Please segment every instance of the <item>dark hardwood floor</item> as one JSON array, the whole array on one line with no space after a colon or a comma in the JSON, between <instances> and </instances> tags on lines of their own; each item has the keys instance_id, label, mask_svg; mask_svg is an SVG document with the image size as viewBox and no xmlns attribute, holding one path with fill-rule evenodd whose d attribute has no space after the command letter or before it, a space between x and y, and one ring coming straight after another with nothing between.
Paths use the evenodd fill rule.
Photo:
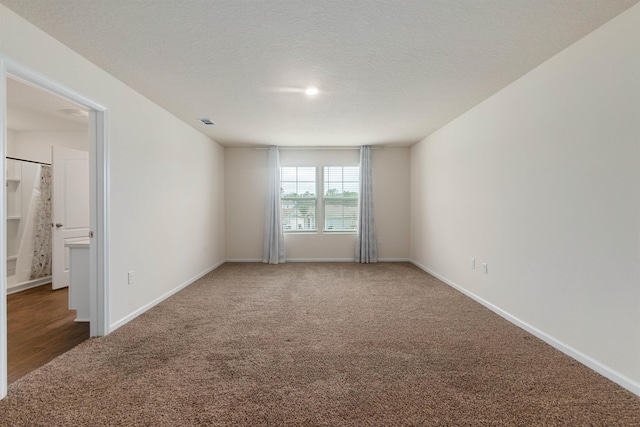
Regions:
<instances>
[{"instance_id":1,"label":"dark hardwood floor","mask_svg":"<svg viewBox=\"0 0 640 427\"><path fill-rule=\"evenodd\" d=\"M7 331L8 361L8 382L11 383L67 351L83 341L89 338L89 322L74 322L76 312L68 310L68 288L53 291L50 284L7 295Z\"/></svg>"}]
</instances>

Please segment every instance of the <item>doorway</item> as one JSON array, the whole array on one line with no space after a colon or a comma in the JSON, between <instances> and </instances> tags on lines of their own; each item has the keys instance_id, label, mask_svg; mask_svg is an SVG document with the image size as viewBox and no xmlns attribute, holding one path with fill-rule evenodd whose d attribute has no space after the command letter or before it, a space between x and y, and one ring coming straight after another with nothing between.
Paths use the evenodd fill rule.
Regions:
<instances>
[{"instance_id":1,"label":"doorway","mask_svg":"<svg viewBox=\"0 0 640 427\"><path fill-rule=\"evenodd\" d=\"M8 77L6 85L7 117L6 162L6 207L7 290L9 294L53 281L53 290L68 286L68 280L60 277L70 262L60 235L64 234L69 219L75 222L75 236L87 237L89 229L89 175L88 171L89 125L88 112L65 100ZM80 177L67 172L66 156L55 154L68 152L83 159L80 165L84 172ZM73 203L72 216L65 215L66 199ZM67 193L74 195L79 193L81 197L67 198ZM65 223L63 227L53 227L53 223ZM69 190L77 191L68 191L66 182L75 186Z\"/></svg>"},{"instance_id":2,"label":"doorway","mask_svg":"<svg viewBox=\"0 0 640 427\"><path fill-rule=\"evenodd\" d=\"M109 333L108 310L108 181L107 141L106 132L107 108L4 56L0 56L0 157L7 157L7 85L9 80L14 80L62 99L88 112L90 212L89 281L90 336L101 336ZM7 395L7 279L6 246L7 238L6 227L0 227L0 256L2 269L0 271L0 343L0 399ZM0 173L4 182L0 189L0 224L7 221L6 166L4 160L0 165Z\"/></svg>"},{"instance_id":3,"label":"doorway","mask_svg":"<svg viewBox=\"0 0 640 427\"><path fill-rule=\"evenodd\" d=\"M63 99L8 77L6 84L7 118L6 160L7 222L6 227L7 275L7 366L9 383L46 363L89 337L88 298L88 282L81 283L81 289L70 290L69 275L70 251L65 245L69 235L87 238L89 229L89 176L88 169L89 125L88 112ZM75 173L66 160L70 157L80 159L71 164L84 173ZM84 300L75 297L79 293L84 296ZM82 268L88 271L88 264Z\"/></svg>"}]
</instances>

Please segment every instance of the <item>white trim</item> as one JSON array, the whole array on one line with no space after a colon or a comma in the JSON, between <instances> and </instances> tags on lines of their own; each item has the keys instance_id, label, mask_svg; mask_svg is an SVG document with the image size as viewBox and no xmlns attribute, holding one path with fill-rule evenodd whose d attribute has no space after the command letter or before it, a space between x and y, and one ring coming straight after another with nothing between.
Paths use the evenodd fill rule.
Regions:
<instances>
[{"instance_id":1,"label":"white trim","mask_svg":"<svg viewBox=\"0 0 640 427\"><path fill-rule=\"evenodd\" d=\"M8 385L7 356L7 307L6 303L7 299L5 295L7 291L6 246L7 235L6 230L6 162L0 160L0 177L2 183L0 186L0 258L2 261L0 263L0 399L3 399L7 394ZM0 55L0 158L4 159L6 155L6 78L7 72L5 56Z\"/></svg>"},{"instance_id":2,"label":"white trim","mask_svg":"<svg viewBox=\"0 0 640 427\"><path fill-rule=\"evenodd\" d=\"M332 230L328 230L322 229L320 234L333 235L357 235L357 231ZM357 200L354 198L350 199L353 200ZM324 201L327 198L323 198Z\"/></svg>"},{"instance_id":3,"label":"white trim","mask_svg":"<svg viewBox=\"0 0 640 427\"><path fill-rule=\"evenodd\" d=\"M552 336L542 331L514 316L484 299L453 282L414 260L410 260L414 265L442 281L510 322L535 336L560 351L621 386L640 397L640 383L609 367Z\"/></svg>"},{"instance_id":4,"label":"white trim","mask_svg":"<svg viewBox=\"0 0 640 427\"><path fill-rule=\"evenodd\" d=\"M125 324L131 321L173 295L192 284L199 279L203 277L226 262L222 260L211 267L184 282L168 292L162 295L114 323L110 327L110 332L114 331Z\"/></svg>"},{"instance_id":5,"label":"white trim","mask_svg":"<svg viewBox=\"0 0 640 427\"><path fill-rule=\"evenodd\" d=\"M287 258L285 262L355 262L355 258ZM224 261L229 262L262 262L262 258L228 258ZM412 262L410 258L379 258L377 262Z\"/></svg>"},{"instance_id":6,"label":"white trim","mask_svg":"<svg viewBox=\"0 0 640 427\"><path fill-rule=\"evenodd\" d=\"M361 146L278 146L278 149L286 151L287 150L360 150ZM268 150L268 146L253 146L252 149L255 150ZM382 145L377 145L375 146L371 146L371 150L381 150L386 148ZM401 148L407 148L405 147L398 147Z\"/></svg>"},{"instance_id":7,"label":"white trim","mask_svg":"<svg viewBox=\"0 0 640 427\"><path fill-rule=\"evenodd\" d=\"M91 319L90 336L100 336L108 334L108 267L109 263L108 254L108 212L109 208L108 175L109 166L108 161L107 108L87 98L43 75L5 56L6 72L1 78L10 77L90 110L89 152L90 156L90 185L92 189L91 193L90 226L95 235L90 248L90 305Z\"/></svg>"},{"instance_id":8,"label":"white trim","mask_svg":"<svg viewBox=\"0 0 640 427\"><path fill-rule=\"evenodd\" d=\"M106 111L107 108L96 102L77 93L71 89L39 73L4 55L0 55L4 60L5 67L4 74L4 78L10 77L60 98L61 98L85 108L98 111Z\"/></svg>"},{"instance_id":9,"label":"white trim","mask_svg":"<svg viewBox=\"0 0 640 427\"><path fill-rule=\"evenodd\" d=\"M96 284L90 287L90 336L104 336L109 334L109 265L109 173L110 169L108 143L108 111L105 109L100 112L96 110L90 111L90 160L92 167L90 167L90 184L95 191L91 192L91 205L97 208L91 212L91 228L94 232L94 244L90 245L90 282Z\"/></svg>"},{"instance_id":10,"label":"white trim","mask_svg":"<svg viewBox=\"0 0 640 427\"><path fill-rule=\"evenodd\" d=\"M6 79L10 77L73 103L90 111L90 134L89 138L90 166L91 203L90 212L91 229L94 233L94 238L90 247L90 295L94 319L92 313L91 336L108 334L108 307L109 299L108 286L109 256L109 196L108 179L109 172L107 122L107 108L0 53L0 158L6 157ZM6 245L1 242L6 242L6 201L5 186L1 184L0 196L0 255L2 259L0 271L0 313L0 400L6 396L7 386L6 297ZM2 183L6 179L5 162L1 161L0 172Z\"/></svg>"},{"instance_id":11,"label":"white trim","mask_svg":"<svg viewBox=\"0 0 640 427\"><path fill-rule=\"evenodd\" d=\"M7 288L6 294L8 295L20 292L29 289L37 287L51 282L53 276L44 277L24 282L18 285Z\"/></svg>"},{"instance_id":12,"label":"white trim","mask_svg":"<svg viewBox=\"0 0 640 427\"><path fill-rule=\"evenodd\" d=\"M285 262L351 262L356 263L355 258L287 258ZM411 262L410 258L379 258L377 262Z\"/></svg>"}]
</instances>

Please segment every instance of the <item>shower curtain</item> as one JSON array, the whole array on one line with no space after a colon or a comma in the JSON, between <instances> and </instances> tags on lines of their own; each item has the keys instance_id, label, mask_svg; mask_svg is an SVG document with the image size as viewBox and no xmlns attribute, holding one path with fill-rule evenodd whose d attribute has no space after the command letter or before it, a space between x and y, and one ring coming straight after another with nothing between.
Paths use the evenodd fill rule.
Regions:
<instances>
[{"instance_id":1,"label":"shower curtain","mask_svg":"<svg viewBox=\"0 0 640 427\"><path fill-rule=\"evenodd\" d=\"M40 183L40 196L38 206L36 207L35 226L35 234L34 247L30 278L31 280L43 277L50 276L52 272L51 268L52 264L52 222L51 217L52 213L51 188L51 167L47 166L41 166Z\"/></svg>"},{"instance_id":2,"label":"shower curtain","mask_svg":"<svg viewBox=\"0 0 640 427\"><path fill-rule=\"evenodd\" d=\"M33 258L35 226L36 208L39 202L41 193L40 188L41 174L42 166L37 166L36 175L26 215L23 211L24 230L18 248L15 273L15 283L22 283L30 280L32 259Z\"/></svg>"},{"instance_id":3,"label":"shower curtain","mask_svg":"<svg viewBox=\"0 0 640 427\"><path fill-rule=\"evenodd\" d=\"M51 170L49 166L39 165L37 171L27 214L24 218L25 224L17 255L15 278L16 284L51 275Z\"/></svg>"}]
</instances>

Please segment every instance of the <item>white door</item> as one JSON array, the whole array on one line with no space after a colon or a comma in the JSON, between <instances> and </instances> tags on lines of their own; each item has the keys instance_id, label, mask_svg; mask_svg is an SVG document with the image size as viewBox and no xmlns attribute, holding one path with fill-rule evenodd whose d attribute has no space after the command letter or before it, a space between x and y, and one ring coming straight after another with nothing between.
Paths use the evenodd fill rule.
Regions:
<instances>
[{"instance_id":1,"label":"white door","mask_svg":"<svg viewBox=\"0 0 640 427\"><path fill-rule=\"evenodd\" d=\"M59 147L52 147L52 182L53 209L52 220L53 224L52 259L52 289L59 289L69 285L69 248L65 247L65 243L71 239L85 238L89 236L90 212L89 171L88 152L74 149Z\"/></svg>"}]
</instances>

